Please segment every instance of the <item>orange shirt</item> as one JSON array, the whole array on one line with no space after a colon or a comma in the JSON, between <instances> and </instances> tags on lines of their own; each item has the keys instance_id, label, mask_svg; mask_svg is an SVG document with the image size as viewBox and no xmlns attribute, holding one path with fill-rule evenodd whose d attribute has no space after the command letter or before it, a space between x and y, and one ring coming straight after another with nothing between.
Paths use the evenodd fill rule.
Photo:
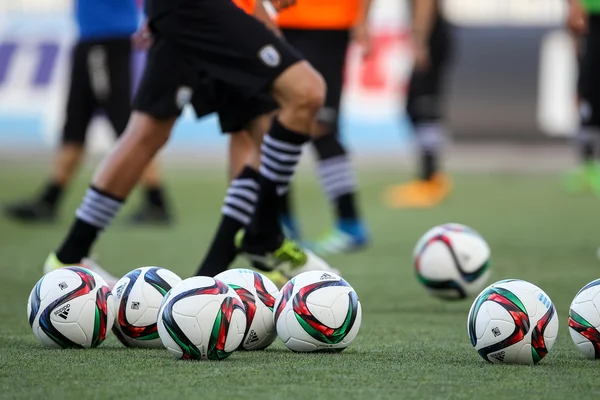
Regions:
<instances>
[{"instance_id":1,"label":"orange shirt","mask_svg":"<svg viewBox=\"0 0 600 400\"><path fill-rule=\"evenodd\" d=\"M277 18L278 25L283 28L310 29L347 29L353 27L356 23L361 11L362 4L362 0L298 0L296 4L280 12Z\"/></svg>"},{"instance_id":2,"label":"orange shirt","mask_svg":"<svg viewBox=\"0 0 600 400\"><path fill-rule=\"evenodd\" d=\"M256 2L258 0L233 0L233 1L236 5L247 13L251 15L253 15L255 10Z\"/></svg>"}]
</instances>

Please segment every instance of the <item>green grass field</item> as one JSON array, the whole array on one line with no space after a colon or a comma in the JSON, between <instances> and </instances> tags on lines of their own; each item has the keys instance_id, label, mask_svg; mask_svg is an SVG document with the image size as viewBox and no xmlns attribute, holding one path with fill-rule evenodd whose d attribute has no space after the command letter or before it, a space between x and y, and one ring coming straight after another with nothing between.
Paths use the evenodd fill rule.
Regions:
<instances>
[{"instance_id":1,"label":"green grass field","mask_svg":"<svg viewBox=\"0 0 600 400\"><path fill-rule=\"evenodd\" d=\"M362 329L353 345L341 354L293 354L279 342L263 352L235 353L223 362L185 362L173 360L168 351L124 349L113 336L96 350L44 350L32 334L26 318L26 302L31 289L40 276L43 259L60 242L91 173L82 173L66 201L59 226L21 226L0 218L0 280L2 287L0 306L0 399L60 398L64 399L147 398L201 399L377 399L578 398L600 393L599 364L585 360L572 343L567 328L567 310L573 296L585 284L600 276L596 250L599 243L600 200L589 197L572 198L563 194L558 177L546 175L457 174L455 194L442 206L433 210L411 211L390 211L378 201L383 187L399 178L391 169L364 169L360 175L363 191L361 199L372 233L373 245L365 252L328 258L357 290L363 307ZM482 360L472 348L466 330L466 320L471 301L446 303L430 297L415 279L411 262L412 249L420 235L433 225L445 222L461 222L480 230L492 248L492 279L521 278L542 286L557 306L560 323L560 337L550 354L536 367L491 365ZM118 275L143 265L161 265L186 278L194 272L216 225L225 185L223 170L170 169L167 175L179 222L172 228L139 230L124 226L121 219L103 235L95 250L103 266ZM328 208L312 175L302 172L296 197L306 235L319 234L330 217ZM0 203L29 194L38 184L45 169L5 163L0 167Z\"/></svg>"}]
</instances>

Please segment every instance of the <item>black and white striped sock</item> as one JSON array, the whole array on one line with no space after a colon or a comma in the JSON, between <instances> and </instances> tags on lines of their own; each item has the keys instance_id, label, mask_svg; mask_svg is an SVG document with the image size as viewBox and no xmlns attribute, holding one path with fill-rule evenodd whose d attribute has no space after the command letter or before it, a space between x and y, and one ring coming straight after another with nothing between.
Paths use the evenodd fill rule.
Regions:
<instances>
[{"instance_id":1,"label":"black and white striped sock","mask_svg":"<svg viewBox=\"0 0 600 400\"><path fill-rule=\"evenodd\" d=\"M99 233L110 224L124 203L124 199L118 199L92 187L87 190L82 203L76 212L76 219L63 243L59 248L56 253L58 260L65 264L72 264L79 263L81 259L89 256L89 252Z\"/></svg>"},{"instance_id":2,"label":"black and white striped sock","mask_svg":"<svg viewBox=\"0 0 600 400\"><path fill-rule=\"evenodd\" d=\"M255 205L258 199L258 194L259 186L256 177L246 177L240 176L232 181L227 191L223 206L221 210L222 214L239 222L242 226L249 224L254 213L255 209ZM255 175L257 173L253 171Z\"/></svg>"},{"instance_id":3,"label":"black and white striped sock","mask_svg":"<svg viewBox=\"0 0 600 400\"><path fill-rule=\"evenodd\" d=\"M77 218L102 230L106 227L111 224L119 210L121 209L123 202L103 193L92 187L87 190L82 203L75 213Z\"/></svg>"},{"instance_id":4,"label":"black and white striped sock","mask_svg":"<svg viewBox=\"0 0 600 400\"><path fill-rule=\"evenodd\" d=\"M295 172L297 165L301 158L303 144L309 140L311 136L288 129L275 119L272 125L271 131L263 138L261 162L259 169L260 176L259 185L260 183L259 197L251 223L247 227L244 242L246 249L253 247L272 250L280 246L283 235L279 216L280 204L280 196L288 191L290 182Z\"/></svg>"},{"instance_id":5,"label":"black and white striped sock","mask_svg":"<svg viewBox=\"0 0 600 400\"><path fill-rule=\"evenodd\" d=\"M287 192L289 184L295 172L297 165L301 158L303 143L291 143L274 137L269 134L264 137L261 149L262 153L261 164L259 170L260 174L277 185L277 195L282 195Z\"/></svg>"},{"instance_id":6,"label":"black and white striped sock","mask_svg":"<svg viewBox=\"0 0 600 400\"><path fill-rule=\"evenodd\" d=\"M318 172L321 184L326 195L330 201L333 201L339 197L346 194L353 193L356 191L356 182L351 163L346 154L331 158L319 160L318 168Z\"/></svg>"},{"instance_id":7,"label":"black and white striped sock","mask_svg":"<svg viewBox=\"0 0 600 400\"><path fill-rule=\"evenodd\" d=\"M259 173L255 170L249 167L245 167L243 171L231 182L226 194L221 211L222 217L210 247L207 252L196 273L199 276L208 276L212 277L226 270L236 257L237 251L235 244L235 236L242 227L249 224L252 218L258 198L259 184Z\"/></svg>"}]
</instances>

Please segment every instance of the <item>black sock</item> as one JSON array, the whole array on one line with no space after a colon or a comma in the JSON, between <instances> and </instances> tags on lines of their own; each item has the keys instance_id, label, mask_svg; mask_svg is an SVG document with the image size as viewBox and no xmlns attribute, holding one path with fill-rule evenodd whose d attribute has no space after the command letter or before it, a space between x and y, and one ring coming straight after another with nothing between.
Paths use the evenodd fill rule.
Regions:
<instances>
[{"instance_id":1,"label":"black sock","mask_svg":"<svg viewBox=\"0 0 600 400\"><path fill-rule=\"evenodd\" d=\"M313 141L313 145L316 151L318 158L318 171L322 187L330 201L334 204L338 220L358 219L358 212L356 204L356 183L352 167L347 153L337 135L333 134L328 134Z\"/></svg>"},{"instance_id":2,"label":"black sock","mask_svg":"<svg viewBox=\"0 0 600 400\"><path fill-rule=\"evenodd\" d=\"M51 208L55 208L63 192L63 186L55 181L50 181L46 186L41 196L40 197L40 201L45 204L51 207Z\"/></svg>"},{"instance_id":3,"label":"black sock","mask_svg":"<svg viewBox=\"0 0 600 400\"><path fill-rule=\"evenodd\" d=\"M579 154L581 161L585 163L594 161L596 154L596 140L598 136L598 132L591 128L587 126L583 126L580 130L576 138L577 141Z\"/></svg>"},{"instance_id":4,"label":"black sock","mask_svg":"<svg viewBox=\"0 0 600 400\"><path fill-rule=\"evenodd\" d=\"M272 125L271 131L263 139L259 182L260 188L255 211L251 223L247 226L243 244L246 249L254 247L264 250L271 251L277 249L281 244L284 237L280 221L280 202L278 196L283 195L287 190L301 156L303 144L309 140L309 136L298 133L284 127L276 118Z\"/></svg>"},{"instance_id":5,"label":"black sock","mask_svg":"<svg viewBox=\"0 0 600 400\"><path fill-rule=\"evenodd\" d=\"M437 157L436 152L432 151L422 151L421 156L421 174L420 176L421 180L428 181L432 179L434 175L438 172Z\"/></svg>"},{"instance_id":6,"label":"black sock","mask_svg":"<svg viewBox=\"0 0 600 400\"><path fill-rule=\"evenodd\" d=\"M166 208L166 205L164 189L160 186L145 187L146 200L147 204L153 207L162 209Z\"/></svg>"},{"instance_id":7,"label":"black sock","mask_svg":"<svg viewBox=\"0 0 600 400\"><path fill-rule=\"evenodd\" d=\"M219 226L208 251L196 274L199 276L208 276L212 277L226 270L236 257L237 252L235 244L235 237L238 231L245 225L249 223L254 209L257 198L259 173L250 167L245 167L238 177L231 182L226 195L222 209L222 217Z\"/></svg>"},{"instance_id":8,"label":"black sock","mask_svg":"<svg viewBox=\"0 0 600 400\"><path fill-rule=\"evenodd\" d=\"M65 264L70 264L79 263L81 259L87 257L93 244L98 236L99 232L110 224L125 201L92 187L87 192L80 206L76 211L76 219L64 241L56 253L58 260Z\"/></svg>"},{"instance_id":9,"label":"black sock","mask_svg":"<svg viewBox=\"0 0 600 400\"><path fill-rule=\"evenodd\" d=\"M98 235L101 229L100 228L82 220L77 218L71 228L64 242L56 253L56 255L59 261L64 264L76 264L89 255L90 250Z\"/></svg>"}]
</instances>

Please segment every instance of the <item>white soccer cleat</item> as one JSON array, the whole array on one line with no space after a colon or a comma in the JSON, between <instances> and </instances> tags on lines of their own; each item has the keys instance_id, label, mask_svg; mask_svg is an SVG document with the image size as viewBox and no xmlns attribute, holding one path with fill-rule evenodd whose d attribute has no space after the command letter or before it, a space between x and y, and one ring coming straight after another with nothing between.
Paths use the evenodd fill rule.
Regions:
<instances>
[{"instance_id":1,"label":"white soccer cleat","mask_svg":"<svg viewBox=\"0 0 600 400\"><path fill-rule=\"evenodd\" d=\"M106 281L107 285L112 289L114 287L118 280L115 276L112 275L102 268L95 262L91 259L87 258L83 259L80 263L70 265L68 264L64 264L59 261L55 253L51 253L46 260L44 264L43 270L45 274L60 268L72 266L77 266L85 268L90 270L98 274L102 278Z\"/></svg>"}]
</instances>

